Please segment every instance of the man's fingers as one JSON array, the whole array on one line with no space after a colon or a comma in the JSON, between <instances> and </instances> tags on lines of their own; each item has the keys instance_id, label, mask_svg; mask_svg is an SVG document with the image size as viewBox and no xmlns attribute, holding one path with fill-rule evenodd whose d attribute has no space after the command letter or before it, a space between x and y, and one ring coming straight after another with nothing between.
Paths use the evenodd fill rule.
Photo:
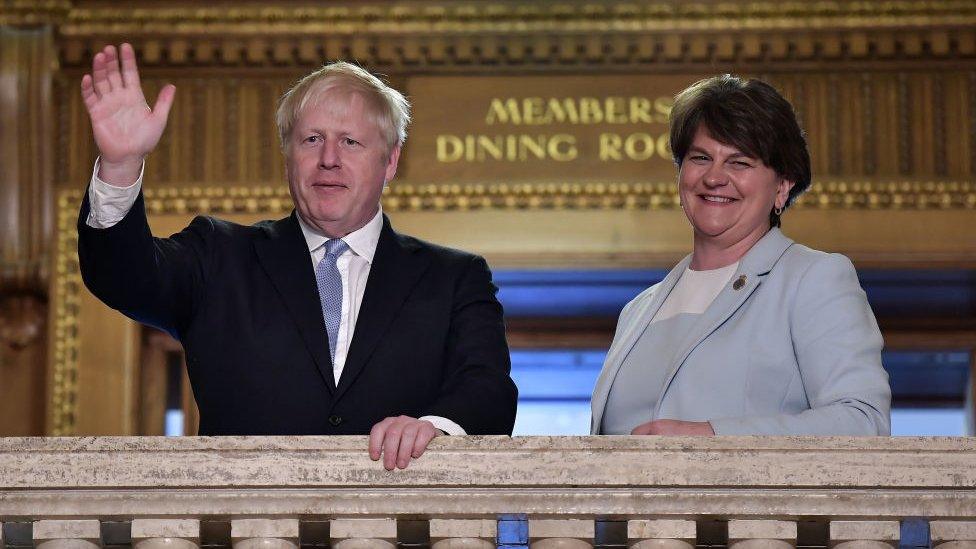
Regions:
<instances>
[{"instance_id":1,"label":"man's fingers","mask_svg":"<svg viewBox=\"0 0 976 549\"><path fill-rule=\"evenodd\" d=\"M369 437L369 454L371 459L375 461L380 458L387 427L388 427L390 418L387 418L374 425L371 430Z\"/></svg>"},{"instance_id":2,"label":"man's fingers","mask_svg":"<svg viewBox=\"0 0 976 549\"><path fill-rule=\"evenodd\" d=\"M110 45L105 48L106 75L113 89L119 89L123 87L122 79L119 67L119 61L117 51L114 45Z\"/></svg>"},{"instance_id":3,"label":"man's fingers","mask_svg":"<svg viewBox=\"0 0 976 549\"><path fill-rule=\"evenodd\" d=\"M401 435L401 426L395 421L392 426L387 429L383 444L383 461L385 470L393 470L396 465L396 461L398 454Z\"/></svg>"},{"instance_id":4,"label":"man's fingers","mask_svg":"<svg viewBox=\"0 0 976 549\"><path fill-rule=\"evenodd\" d=\"M164 123L168 118L169 113L174 101L176 89L174 85L168 84L160 91L152 110L153 116L161 119Z\"/></svg>"},{"instance_id":5,"label":"man's fingers","mask_svg":"<svg viewBox=\"0 0 976 549\"><path fill-rule=\"evenodd\" d=\"M98 52L93 59L92 72L92 76L95 89L100 96L109 93L112 88L107 76L106 58L104 52Z\"/></svg>"},{"instance_id":6,"label":"man's fingers","mask_svg":"<svg viewBox=\"0 0 976 549\"><path fill-rule=\"evenodd\" d=\"M412 456L414 459L421 457L429 444L439 433L438 430L431 425L423 425L414 442Z\"/></svg>"},{"instance_id":7,"label":"man's fingers","mask_svg":"<svg viewBox=\"0 0 976 549\"><path fill-rule=\"evenodd\" d=\"M91 75L86 74L82 77L81 84L81 92L83 101L88 109L90 110L99 99L94 87Z\"/></svg>"},{"instance_id":8,"label":"man's fingers","mask_svg":"<svg viewBox=\"0 0 976 549\"><path fill-rule=\"evenodd\" d=\"M129 43L123 43L120 47L121 73L121 77L123 82L126 87L136 87L140 86L140 79L134 49Z\"/></svg>"},{"instance_id":9,"label":"man's fingers","mask_svg":"<svg viewBox=\"0 0 976 549\"><path fill-rule=\"evenodd\" d=\"M413 451L415 441L418 435L418 430L420 426L417 421L412 421L404 427L399 441L397 457L396 461L397 465L400 469L404 469L409 465Z\"/></svg>"}]
</instances>

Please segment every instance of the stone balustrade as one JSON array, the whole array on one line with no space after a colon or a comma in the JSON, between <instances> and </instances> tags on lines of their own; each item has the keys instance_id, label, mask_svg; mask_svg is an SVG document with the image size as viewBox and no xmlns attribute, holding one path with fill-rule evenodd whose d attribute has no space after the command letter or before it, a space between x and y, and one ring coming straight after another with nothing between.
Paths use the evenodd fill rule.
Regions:
<instances>
[{"instance_id":1,"label":"stone balustrade","mask_svg":"<svg viewBox=\"0 0 976 549\"><path fill-rule=\"evenodd\" d=\"M0 546L34 546L45 549L90 549L131 544L135 549L197 549L203 545L250 549L293 549L330 546L337 549L392 549L404 541L438 549L488 549L499 544L537 549L580 549L611 545L645 549L691 549L696 545L724 545L732 549L789 549L798 545L842 549L889 549L899 546L905 519L929 525L928 544L937 549L976 549L976 440L966 438L652 437L441 437L406 470L387 471L367 457L365 437L189 437L183 438L93 437L85 438L0 438Z\"/></svg>"}]
</instances>

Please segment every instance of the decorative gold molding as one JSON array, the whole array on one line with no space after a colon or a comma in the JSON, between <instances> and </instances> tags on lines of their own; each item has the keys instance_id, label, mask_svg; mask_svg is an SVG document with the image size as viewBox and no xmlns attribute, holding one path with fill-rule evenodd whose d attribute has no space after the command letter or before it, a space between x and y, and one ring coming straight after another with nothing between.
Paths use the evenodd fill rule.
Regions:
<instances>
[{"instance_id":1,"label":"decorative gold molding","mask_svg":"<svg viewBox=\"0 0 976 549\"><path fill-rule=\"evenodd\" d=\"M714 3L590 1L525 4L521 2L466 3L428 0L424 2L378 4L344 1L328 5L248 5L225 8L146 8L141 5L73 8L59 29L66 65L85 64L92 51L114 37L131 41L140 49L140 60L146 65L306 65L332 58L353 58L372 66L476 67L481 66L542 66L546 68L689 63L774 61L970 59L976 54L976 4L973 0L841 2L768 2Z\"/></svg>"},{"instance_id":2,"label":"decorative gold molding","mask_svg":"<svg viewBox=\"0 0 976 549\"><path fill-rule=\"evenodd\" d=\"M95 30L128 31L152 33L162 26L179 25L179 30L189 34L206 31L280 33L320 30L324 27L335 32L349 33L386 31L407 32L508 32L514 30L531 33L559 26L584 33L595 32L662 30L670 31L745 28L752 30L778 29L784 26L831 29L869 26L895 28L922 26L964 24L976 15L976 4L972 0L912 1L850 1L722 2L642 2L601 0L548 2L528 4L509 0L488 3L443 1L370 3L345 0L324 7L318 4L244 5L190 9L179 7L146 8L144 4L119 2L121 6L72 9L65 26L68 32L88 33Z\"/></svg>"},{"instance_id":3,"label":"decorative gold molding","mask_svg":"<svg viewBox=\"0 0 976 549\"><path fill-rule=\"evenodd\" d=\"M469 185L435 184L426 185L393 183L383 196L383 206L386 211L505 210L547 209L564 210L595 209L673 209L679 207L675 183L609 183L557 183ZM960 181L906 181L896 182L846 181L831 181L816 184L796 201L795 208L900 210L905 209L976 209L976 182ZM292 203L286 186L262 186L253 188L187 187L145 190L147 210L152 214L257 214L280 215L291 211Z\"/></svg>"},{"instance_id":4,"label":"decorative gold molding","mask_svg":"<svg viewBox=\"0 0 976 549\"><path fill-rule=\"evenodd\" d=\"M67 20L72 7L71 0L0 0L0 26L34 26L60 23Z\"/></svg>"},{"instance_id":5,"label":"decorative gold molding","mask_svg":"<svg viewBox=\"0 0 976 549\"><path fill-rule=\"evenodd\" d=\"M82 283L77 253L77 234L76 225L81 195L80 191L62 192L58 199L56 240L55 244L54 265L49 298L49 323L51 330L49 341L49 392L47 434L53 436L65 436L74 434L80 340L78 336L78 329Z\"/></svg>"}]
</instances>

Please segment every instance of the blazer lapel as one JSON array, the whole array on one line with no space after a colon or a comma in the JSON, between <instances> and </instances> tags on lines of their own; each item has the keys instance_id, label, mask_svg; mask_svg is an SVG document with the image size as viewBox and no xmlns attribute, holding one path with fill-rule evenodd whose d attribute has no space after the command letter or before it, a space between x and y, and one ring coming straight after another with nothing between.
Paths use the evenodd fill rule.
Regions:
<instances>
[{"instance_id":1,"label":"blazer lapel","mask_svg":"<svg viewBox=\"0 0 976 549\"><path fill-rule=\"evenodd\" d=\"M318 369L330 391L334 393L335 385L326 330L308 248L294 211L291 216L273 223L268 229L268 239L255 240L254 247L260 263L287 307Z\"/></svg>"},{"instance_id":2,"label":"blazer lapel","mask_svg":"<svg viewBox=\"0 0 976 549\"><path fill-rule=\"evenodd\" d=\"M351 344L340 379L335 398L340 398L348 389L362 370L377 346L387 332L408 296L430 264L430 258L421 247L410 240L401 237L394 232L388 219L384 214L383 227L371 267Z\"/></svg>"},{"instance_id":3,"label":"blazer lapel","mask_svg":"<svg viewBox=\"0 0 976 549\"><path fill-rule=\"evenodd\" d=\"M695 324L675 353L672 368L658 395L655 410L652 418L657 419L667 390L680 368L693 350L725 322L741 307L760 285L764 276L768 273L793 242L782 234L778 228L773 228L743 256L736 273ZM741 279L745 282L736 289L736 281Z\"/></svg>"},{"instance_id":4,"label":"blazer lapel","mask_svg":"<svg viewBox=\"0 0 976 549\"><path fill-rule=\"evenodd\" d=\"M690 254L670 271L659 284L652 298L639 306L632 314L633 321L630 326L623 327L618 326L618 330L622 328L627 329L626 333L621 334L620 341L611 348L605 360L604 366L596 382L592 398L591 433L596 434L597 430L602 422L602 418L613 381L622 364L641 336L676 284L681 275L691 260Z\"/></svg>"}]
</instances>

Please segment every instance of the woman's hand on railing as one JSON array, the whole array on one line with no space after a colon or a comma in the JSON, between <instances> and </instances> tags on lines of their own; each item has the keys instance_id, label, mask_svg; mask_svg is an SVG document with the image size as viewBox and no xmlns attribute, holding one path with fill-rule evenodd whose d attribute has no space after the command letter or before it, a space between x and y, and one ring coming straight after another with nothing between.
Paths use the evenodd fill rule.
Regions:
<instances>
[{"instance_id":1,"label":"woman's hand on railing","mask_svg":"<svg viewBox=\"0 0 976 549\"><path fill-rule=\"evenodd\" d=\"M703 436L709 436L716 435L709 422L699 422L663 419L652 421L639 425L632 430L631 435L680 435Z\"/></svg>"}]
</instances>

